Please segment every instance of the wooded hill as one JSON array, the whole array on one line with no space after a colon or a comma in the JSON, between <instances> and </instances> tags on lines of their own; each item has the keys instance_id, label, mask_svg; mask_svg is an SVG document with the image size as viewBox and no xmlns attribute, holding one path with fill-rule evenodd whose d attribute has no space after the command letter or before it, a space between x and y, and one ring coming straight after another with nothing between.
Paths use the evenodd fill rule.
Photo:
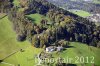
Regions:
<instances>
[{"instance_id":1,"label":"wooded hill","mask_svg":"<svg viewBox=\"0 0 100 66\"><path fill-rule=\"evenodd\" d=\"M75 41L85 43L89 45L95 46L96 47L100 47L100 26L96 26L94 22L90 22L90 21L86 19L73 14L67 11L57 7L54 5L50 3L45 0L26 0L26 3L25 4L21 3L25 1L22 0L20 3L20 7L16 6L13 6L8 13L9 20L13 23L13 28L16 32L18 36L17 39L19 41L23 41L27 39L28 40L32 43L32 45L38 48L43 48L45 46L49 46L54 43L56 44L56 42L62 39L70 41ZM34 19L31 19L26 16L26 15L31 14L35 14L33 13L38 13L47 17L50 19L50 23L48 20L44 19L41 20L39 24L34 23ZM24 8L24 11L17 11L21 8Z\"/></svg>"}]
</instances>

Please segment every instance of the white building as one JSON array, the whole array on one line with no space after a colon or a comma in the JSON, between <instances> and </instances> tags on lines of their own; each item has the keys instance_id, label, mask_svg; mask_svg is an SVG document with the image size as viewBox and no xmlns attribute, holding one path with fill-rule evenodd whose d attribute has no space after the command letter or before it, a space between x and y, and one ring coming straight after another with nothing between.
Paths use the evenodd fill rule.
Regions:
<instances>
[{"instance_id":1,"label":"white building","mask_svg":"<svg viewBox=\"0 0 100 66\"><path fill-rule=\"evenodd\" d=\"M56 48L52 46L53 47L48 47L46 48L46 52L51 52L55 51Z\"/></svg>"}]
</instances>

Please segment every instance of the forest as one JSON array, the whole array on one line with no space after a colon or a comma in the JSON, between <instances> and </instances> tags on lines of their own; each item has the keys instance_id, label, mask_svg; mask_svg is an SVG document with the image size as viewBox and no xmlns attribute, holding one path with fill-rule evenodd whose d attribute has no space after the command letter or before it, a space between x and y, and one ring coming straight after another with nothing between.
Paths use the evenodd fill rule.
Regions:
<instances>
[{"instance_id":1,"label":"forest","mask_svg":"<svg viewBox=\"0 0 100 66\"><path fill-rule=\"evenodd\" d=\"M21 41L29 40L30 43L31 41L32 46L37 47L35 48L40 48L47 47L53 44L58 44L57 42L63 39L64 40L70 41L73 42L78 42L85 43L90 46L94 46L100 48L100 26L95 25L95 23L88 20L72 13L66 10L64 10L50 3L45 0L26 0L24 3L23 0L20 0L20 6L14 6L12 2L14 1L10 0L0 0L0 12L6 13L7 14L10 21L12 22L13 26L13 30L16 32L17 36L17 40L23 42ZM45 16L49 18L50 19L50 23L47 19L43 19L38 23L40 24L34 23L34 19L32 19L26 16L26 15L31 14L35 14L33 13L37 13ZM25 10L21 11L20 11L18 10L22 8Z\"/></svg>"}]
</instances>

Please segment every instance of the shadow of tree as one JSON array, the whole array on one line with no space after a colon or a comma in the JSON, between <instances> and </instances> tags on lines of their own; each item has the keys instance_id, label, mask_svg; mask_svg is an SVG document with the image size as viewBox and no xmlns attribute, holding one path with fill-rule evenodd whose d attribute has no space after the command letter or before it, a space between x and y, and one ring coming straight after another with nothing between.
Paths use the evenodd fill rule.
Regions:
<instances>
[{"instance_id":1,"label":"shadow of tree","mask_svg":"<svg viewBox=\"0 0 100 66\"><path fill-rule=\"evenodd\" d=\"M65 66L78 66L75 64L68 64Z\"/></svg>"},{"instance_id":2,"label":"shadow of tree","mask_svg":"<svg viewBox=\"0 0 100 66\"><path fill-rule=\"evenodd\" d=\"M76 48L73 46L66 46L66 48Z\"/></svg>"}]
</instances>

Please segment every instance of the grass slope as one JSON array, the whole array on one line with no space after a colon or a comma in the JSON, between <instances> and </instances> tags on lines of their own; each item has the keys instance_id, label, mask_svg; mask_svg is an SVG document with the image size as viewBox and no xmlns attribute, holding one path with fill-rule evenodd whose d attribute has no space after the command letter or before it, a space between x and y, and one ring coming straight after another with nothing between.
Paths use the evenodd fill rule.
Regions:
<instances>
[{"instance_id":1,"label":"grass slope","mask_svg":"<svg viewBox=\"0 0 100 66\"><path fill-rule=\"evenodd\" d=\"M69 11L82 17L86 17L92 15L90 13L82 10L72 10L74 9L70 10Z\"/></svg>"},{"instance_id":2,"label":"grass slope","mask_svg":"<svg viewBox=\"0 0 100 66\"><path fill-rule=\"evenodd\" d=\"M18 42L16 39L16 35L14 31L13 30L11 25L12 25L10 21L9 21L7 17L6 17L0 20L0 59L1 59L7 56L11 53L21 48L25 47L29 44L28 41L22 42Z\"/></svg>"},{"instance_id":3,"label":"grass slope","mask_svg":"<svg viewBox=\"0 0 100 66\"><path fill-rule=\"evenodd\" d=\"M47 19L50 23L50 19L42 15L35 13L37 14L31 14L26 16L31 17L29 18L36 20L34 22L38 24L39 24L42 19Z\"/></svg>"},{"instance_id":4,"label":"grass slope","mask_svg":"<svg viewBox=\"0 0 100 66\"><path fill-rule=\"evenodd\" d=\"M77 63L74 61L76 61L75 57L78 56L79 57L83 57L81 56L85 57L89 57L89 63L84 64L86 65L84 66L92 66L92 62L91 64L92 60L91 58L93 55L94 59L94 64L97 64L95 65L100 66L100 62L99 64L100 58L99 60L100 52L99 54L100 50L100 49L93 47L89 46L91 47L89 47L85 44L74 42L73 43L72 41L71 46L74 46L72 48L68 48L68 49L59 55L64 58L70 57L68 58L73 58L73 63ZM82 64L80 62L76 64L79 66ZM84 59L85 61L86 62L86 58Z\"/></svg>"},{"instance_id":5,"label":"grass slope","mask_svg":"<svg viewBox=\"0 0 100 66\"><path fill-rule=\"evenodd\" d=\"M32 47L30 43L27 41L22 42L18 42L16 39L16 34L13 30L11 25L13 24L7 19L9 18L6 17L0 20L0 60L6 57L10 54L16 51L17 51L19 52L15 53L16 54L12 55L4 60L4 62L7 62L8 64L0 63L0 66L11 66L9 64L13 64L17 66L19 64L22 66L33 66L34 64L34 58L35 54L41 52L39 51L43 51L41 49L37 49ZM18 50L22 49L20 48L25 48L25 52L21 53L23 52L18 51Z\"/></svg>"}]
</instances>

